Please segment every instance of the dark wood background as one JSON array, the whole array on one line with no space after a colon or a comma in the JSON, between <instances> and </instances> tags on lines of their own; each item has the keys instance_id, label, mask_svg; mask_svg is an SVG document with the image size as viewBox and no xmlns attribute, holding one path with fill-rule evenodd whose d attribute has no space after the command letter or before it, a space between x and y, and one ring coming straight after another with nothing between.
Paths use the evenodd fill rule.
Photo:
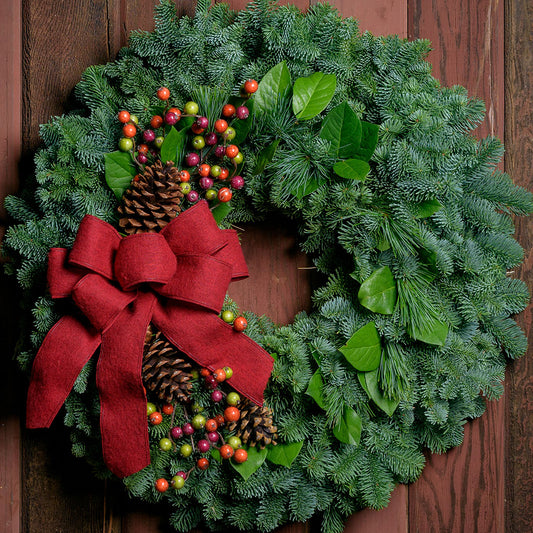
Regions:
<instances>
[{"instance_id":1,"label":"dark wood background","mask_svg":"<svg viewBox=\"0 0 533 533\"><path fill-rule=\"evenodd\" d=\"M428 456L423 476L414 485L397 487L388 508L379 512L367 510L354 515L347 523L345 532L374 533L432 532L527 533L533 530L533 364L531 353L508 367L504 398L489 405L486 415L466 426L464 444L447 454ZM378 34L396 33L406 38L430 38L434 49L430 56L436 76L447 85L462 84L487 103L487 117L477 135L495 134L506 141L505 168L518 183L532 190L533 130L533 59L532 36L533 3L525 0L339 0L333 2L344 15L359 18L362 29ZM38 125L74 106L71 91L87 66L112 60L132 29L151 29L154 0L6 0L0 18L0 120L0 199L17 190L19 177L31 173L32 154L38 145ZM165 531L164 510L129 501L117 487L94 480L86 465L70 456L68 438L58 423L49 431L27 431L22 428L25 386L12 360L16 337L18 304L13 280L2 279L0 287L0 365L0 531L7 533L111 533L153 533ZM277 220L257 228L247 228L243 241L252 277L234 287L232 294L244 308L266 314L281 322L289 322L295 312L309 305L309 280L305 257L295 251L294 237ZM533 287L533 227L527 218L517 222L517 237L526 250L525 264L516 274ZM319 531L317 523L288 525L280 531L298 533ZM517 319L531 336L531 306ZM190 13L194 2L176 0L180 13ZM0 206L0 238L7 222L5 211ZM315 0L295 0L303 10ZM245 0L230 1L234 8L245 6Z\"/></svg>"}]
</instances>

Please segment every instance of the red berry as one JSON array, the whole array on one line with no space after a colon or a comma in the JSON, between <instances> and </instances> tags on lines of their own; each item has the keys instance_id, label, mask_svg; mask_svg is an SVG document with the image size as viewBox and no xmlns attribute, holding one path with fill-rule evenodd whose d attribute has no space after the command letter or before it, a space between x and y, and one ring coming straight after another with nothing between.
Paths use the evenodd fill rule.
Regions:
<instances>
[{"instance_id":1,"label":"red berry","mask_svg":"<svg viewBox=\"0 0 533 533\"><path fill-rule=\"evenodd\" d=\"M225 104L222 110L222 115L225 117L229 118L235 115L236 109L233 105L229 104Z\"/></svg>"},{"instance_id":2,"label":"red berry","mask_svg":"<svg viewBox=\"0 0 533 533\"><path fill-rule=\"evenodd\" d=\"M181 170L179 174L180 183L181 182L188 182L190 179L190 173L186 170Z\"/></svg>"},{"instance_id":3,"label":"red berry","mask_svg":"<svg viewBox=\"0 0 533 533\"><path fill-rule=\"evenodd\" d=\"M183 431L181 427L177 426L176 426L171 429L171 435L174 439L178 439L182 437L183 435Z\"/></svg>"},{"instance_id":4,"label":"red berry","mask_svg":"<svg viewBox=\"0 0 533 533\"><path fill-rule=\"evenodd\" d=\"M200 375L204 377L206 377L210 375L211 373L211 371L207 368L202 368L200 371Z\"/></svg>"},{"instance_id":5,"label":"red berry","mask_svg":"<svg viewBox=\"0 0 533 533\"><path fill-rule=\"evenodd\" d=\"M163 478L160 478L156 480L155 486L157 491L162 493L167 491L169 487L169 484L167 480Z\"/></svg>"},{"instance_id":6,"label":"red berry","mask_svg":"<svg viewBox=\"0 0 533 533\"><path fill-rule=\"evenodd\" d=\"M218 428L218 424L215 419L208 419L206 422L205 427L206 431L211 432L216 431Z\"/></svg>"},{"instance_id":7,"label":"red berry","mask_svg":"<svg viewBox=\"0 0 533 533\"><path fill-rule=\"evenodd\" d=\"M200 439L197 444L198 449L201 453L205 453L210 450L210 445L209 441L205 439Z\"/></svg>"},{"instance_id":8,"label":"red berry","mask_svg":"<svg viewBox=\"0 0 533 533\"><path fill-rule=\"evenodd\" d=\"M154 116L153 116L150 122L151 127L155 129L156 129L162 126L163 124L163 119L161 116L157 115L156 115Z\"/></svg>"},{"instance_id":9,"label":"red berry","mask_svg":"<svg viewBox=\"0 0 533 533\"><path fill-rule=\"evenodd\" d=\"M234 329L239 332L240 332L244 331L247 327L247 321L244 317L240 316L235 319L235 320L233 324Z\"/></svg>"},{"instance_id":10,"label":"red berry","mask_svg":"<svg viewBox=\"0 0 533 533\"><path fill-rule=\"evenodd\" d=\"M215 132L211 132L207 134L206 134L204 138L206 145L210 146L214 146L217 142L218 138Z\"/></svg>"},{"instance_id":11,"label":"red berry","mask_svg":"<svg viewBox=\"0 0 533 533\"><path fill-rule=\"evenodd\" d=\"M242 463L246 461L248 457L247 451L242 448L240 448L235 451L234 460L238 463Z\"/></svg>"},{"instance_id":12,"label":"red berry","mask_svg":"<svg viewBox=\"0 0 533 533\"><path fill-rule=\"evenodd\" d=\"M250 79L245 82L244 87L244 91L249 94L255 93L257 91L258 87L258 83L255 79Z\"/></svg>"},{"instance_id":13,"label":"red berry","mask_svg":"<svg viewBox=\"0 0 533 533\"><path fill-rule=\"evenodd\" d=\"M212 401L216 403L220 402L223 398L223 395L221 391L219 390L213 390L212 394L211 392L211 397Z\"/></svg>"},{"instance_id":14,"label":"red berry","mask_svg":"<svg viewBox=\"0 0 533 533\"><path fill-rule=\"evenodd\" d=\"M245 183L243 178L241 176L237 175L233 177L231 181L231 185L234 189L238 190L243 188Z\"/></svg>"},{"instance_id":15,"label":"red berry","mask_svg":"<svg viewBox=\"0 0 533 533\"><path fill-rule=\"evenodd\" d=\"M200 158L198 154L194 152L190 152L192 153L187 154L186 159L185 161L187 166L192 167L193 167L199 164Z\"/></svg>"},{"instance_id":16,"label":"red berry","mask_svg":"<svg viewBox=\"0 0 533 533\"><path fill-rule=\"evenodd\" d=\"M147 163L148 159L148 158L145 154L141 153L140 153L137 158L138 162L142 164L143 164Z\"/></svg>"},{"instance_id":17,"label":"red berry","mask_svg":"<svg viewBox=\"0 0 533 533\"><path fill-rule=\"evenodd\" d=\"M181 118L181 111L177 108L173 107L167 110L169 111L166 112L171 112L175 114L177 116L178 122Z\"/></svg>"},{"instance_id":18,"label":"red berry","mask_svg":"<svg viewBox=\"0 0 533 533\"><path fill-rule=\"evenodd\" d=\"M231 458L234 454L234 450L233 449L230 445L226 444L222 446L221 446L219 451L221 456L223 459L227 459Z\"/></svg>"},{"instance_id":19,"label":"red berry","mask_svg":"<svg viewBox=\"0 0 533 533\"><path fill-rule=\"evenodd\" d=\"M202 117L198 117L195 123L197 124L199 128L201 128L205 130L208 127L209 123L208 118L204 116L200 116Z\"/></svg>"},{"instance_id":20,"label":"red berry","mask_svg":"<svg viewBox=\"0 0 533 533\"><path fill-rule=\"evenodd\" d=\"M129 122L130 120L130 114L127 110L123 110L118 113L118 118L120 122L125 124Z\"/></svg>"},{"instance_id":21,"label":"red berry","mask_svg":"<svg viewBox=\"0 0 533 533\"><path fill-rule=\"evenodd\" d=\"M207 470L209 466L209 460L206 458L201 458L197 460L197 465L200 470Z\"/></svg>"},{"instance_id":22,"label":"red berry","mask_svg":"<svg viewBox=\"0 0 533 533\"><path fill-rule=\"evenodd\" d=\"M228 124L225 120L221 119L217 119L219 120L216 120L214 127L217 132L219 133L223 133L228 128Z\"/></svg>"},{"instance_id":23,"label":"red berry","mask_svg":"<svg viewBox=\"0 0 533 533\"><path fill-rule=\"evenodd\" d=\"M225 408L224 415L224 419L228 422L235 422L239 420L240 416L240 412L238 408L232 406Z\"/></svg>"},{"instance_id":24,"label":"red berry","mask_svg":"<svg viewBox=\"0 0 533 533\"><path fill-rule=\"evenodd\" d=\"M179 118L177 114L173 112L167 112L165 115L165 121L168 125L172 125L176 124L179 120Z\"/></svg>"},{"instance_id":25,"label":"red berry","mask_svg":"<svg viewBox=\"0 0 533 533\"><path fill-rule=\"evenodd\" d=\"M170 97L170 93L169 89L165 87L162 87L158 89L157 93L157 97L161 100L166 101Z\"/></svg>"},{"instance_id":26,"label":"red berry","mask_svg":"<svg viewBox=\"0 0 533 533\"><path fill-rule=\"evenodd\" d=\"M219 368L214 371L213 375L217 382L222 382L226 380L226 376L225 371L221 368Z\"/></svg>"},{"instance_id":27,"label":"red berry","mask_svg":"<svg viewBox=\"0 0 533 533\"><path fill-rule=\"evenodd\" d=\"M235 145L230 145L226 147L226 156L231 159L235 157L239 152L239 148Z\"/></svg>"},{"instance_id":28,"label":"red berry","mask_svg":"<svg viewBox=\"0 0 533 533\"><path fill-rule=\"evenodd\" d=\"M137 131L135 126L132 124L126 124L123 128L123 135L126 137L131 138L135 136Z\"/></svg>"},{"instance_id":29,"label":"red berry","mask_svg":"<svg viewBox=\"0 0 533 533\"><path fill-rule=\"evenodd\" d=\"M228 178L229 174L229 170L226 168L222 168L219 176L217 177L221 180L224 180Z\"/></svg>"},{"instance_id":30,"label":"red berry","mask_svg":"<svg viewBox=\"0 0 533 533\"><path fill-rule=\"evenodd\" d=\"M199 183L200 187L205 190L210 189L213 185L213 180L209 177L203 176L205 177L200 178Z\"/></svg>"},{"instance_id":31,"label":"red berry","mask_svg":"<svg viewBox=\"0 0 533 533\"><path fill-rule=\"evenodd\" d=\"M187 200L191 203L196 203L199 199L199 195L197 191L192 190L188 193L187 194Z\"/></svg>"},{"instance_id":32,"label":"red berry","mask_svg":"<svg viewBox=\"0 0 533 533\"><path fill-rule=\"evenodd\" d=\"M230 189L226 187L222 187L218 192L218 197L219 201L224 203L230 201L232 197L232 193Z\"/></svg>"},{"instance_id":33,"label":"red berry","mask_svg":"<svg viewBox=\"0 0 533 533\"><path fill-rule=\"evenodd\" d=\"M143 133L143 138L145 142L153 142L156 136L154 131L152 130L145 130Z\"/></svg>"},{"instance_id":34,"label":"red berry","mask_svg":"<svg viewBox=\"0 0 533 533\"><path fill-rule=\"evenodd\" d=\"M210 442L216 443L219 439L219 434L215 431L213 431L208 433L208 438Z\"/></svg>"},{"instance_id":35,"label":"red berry","mask_svg":"<svg viewBox=\"0 0 533 533\"><path fill-rule=\"evenodd\" d=\"M174 475L182 477L185 480L189 477L185 471L179 471Z\"/></svg>"},{"instance_id":36,"label":"red berry","mask_svg":"<svg viewBox=\"0 0 533 533\"><path fill-rule=\"evenodd\" d=\"M219 158L223 158L225 154L225 147L222 145L220 145L215 148L215 150L214 155Z\"/></svg>"},{"instance_id":37,"label":"red berry","mask_svg":"<svg viewBox=\"0 0 533 533\"><path fill-rule=\"evenodd\" d=\"M217 414L215 417L215 419L219 427L223 425L225 421L225 419L223 415L221 414Z\"/></svg>"},{"instance_id":38,"label":"red berry","mask_svg":"<svg viewBox=\"0 0 533 533\"><path fill-rule=\"evenodd\" d=\"M164 406L163 404L162 410L164 414L170 415L172 414L174 410L174 406L171 404L165 404Z\"/></svg>"},{"instance_id":39,"label":"red berry","mask_svg":"<svg viewBox=\"0 0 533 533\"><path fill-rule=\"evenodd\" d=\"M205 164L200 165L199 169L198 170L199 174L204 177L209 176L211 169L210 165L203 163Z\"/></svg>"},{"instance_id":40,"label":"red berry","mask_svg":"<svg viewBox=\"0 0 533 533\"><path fill-rule=\"evenodd\" d=\"M196 122L192 124L191 129L192 132L198 135L203 133L205 130L205 128L200 127Z\"/></svg>"},{"instance_id":41,"label":"red berry","mask_svg":"<svg viewBox=\"0 0 533 533\"><path fill-rule=\"evenodd\" d=\"M236 112L238 120L239 119L244 120L248 118L249 114L249 109L245 106L242 106L238 107Z\"/></svg>"},{"instance_id":42,"label":"red berry","mask_svg":"<svg viewBox=\"0 0 533 533\"><path fill-rule=\"evenodd\" d=\"M145 144L140 144L137 148L138 152L141 154L147 154L149 150L149 147Z\"/></svg>"},{"instance_id":43,"label":"red berry","mask_svg":"<svg viewBox=\"0 0 533 533\"><path fill-rule=\"evenodd\" d=\"M194 432L194 427L189 423L185 423L182 428L182 430L184 434L189 436L193 434Z\"/></svg>"},{"instance_id":44,"label":"red berry","mask_svg":"<svg viewBox=\"0 0 533 533\"><path fill-rule=\"evenodd\" d=\"M159 425L163 421L163 417L161 413L157 411L153 413L152 413L149 418L151 424L154 425Z\"/></svg>"}]
</instances>

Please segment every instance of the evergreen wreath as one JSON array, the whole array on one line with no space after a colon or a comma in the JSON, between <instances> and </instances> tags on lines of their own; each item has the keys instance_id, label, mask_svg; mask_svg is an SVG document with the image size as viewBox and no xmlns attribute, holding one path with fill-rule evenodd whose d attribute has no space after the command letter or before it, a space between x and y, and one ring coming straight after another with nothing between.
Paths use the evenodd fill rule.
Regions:
<instances>
[{"instance_id":1,"label":"evergreen wreath","mask_svg":"<svg viewBox=\"0 0 533 533\"><path fill-rule=\"evenodd\" d=\"M34 318L18 360L28 371L45 336L67 307L50 299L44 279L50 247L71 248L83 217L89 213L119 227L118 206L133 225L146 223L132 207L139 196L131 196L131 164L122 182L109 168L130 155L116 114L127 109L142 125L169 111L160 87L168 88L172 104L183 110L187 102L196 101L211 125L220 117L223 104L245 105L250 117L231 122L244 162L232 161L239 174L230 203L219 190L230 188L214 176L206 189L215 191L211 205L221 227L262 220L275 213L289 218L299 232L302 247L326 281L313 294L314 312L298 314L290 326L276 326L270 319L246 313L247 334L276 359L263 408L243 399L239 405L251 426L228 421L228 433L248 442L248 461L241 464L211 456L208 469L194 468L194 459L172 451L173 439L166 438L180 413L161 415L162 422L149 425L151 465L123 480L129 493L150 502L165 500L172 506L171 525L180 532L204 523L213 530L227 529L270 531L286 521L304 521L321 512L323 532L342 532L344 519L361 507L384 508L396 483L415 482L424 467L423 448L439 453L462 443L465 421L483 415L486 401L501 397L506 362L525 354L527 340L511 316L525 308L530 298L525 284L509 275L523 259L523 250L513 237L513 216L533 212L533 197L497 168L504 149L497 138L477 140L470 133L484 118L484 105L459 86L444 88L431 75L431 65L424 60L430 43L360 34L355 19L344 19L328 4L315 4L306 12L268 0L255 0L239 13L209 0L199 0L194 17L178 17L173 2L163 0L156 10L156 29L152 32L134 32L115 62L87 68L75 92L84 109L53 119L40 128L44 146L37 154L35 180L27 183L20 197L8 196L6 206L18 224L10 226L4 248L13 259L6 269L18 279ZM195 370L159 332L152 332L145 353L149 406L182 399L206 406L210 398ZM71 429L73 455L87 458L99 476L110 477L101 456L94 360L84 367L65 403L64 424ZM197 201L173 169L148 161L159 153L138 151L147 160L140 178L153 184L162 179L175 184L173 195L163 192L153 207L169 218ZM203 129L182 117L182 129L166 127L165 150L180 160L190 129ZM155 484L179 471L189 472L189 479L174 491ZM222 316L230 323L239 308L227 298ZM249 95L240 95L245 80L259 80L259 87L248 86ZM207 380L226 378L206 372ZM191 189L204 194L194 179Z\"/></svg>"}]
</instances>

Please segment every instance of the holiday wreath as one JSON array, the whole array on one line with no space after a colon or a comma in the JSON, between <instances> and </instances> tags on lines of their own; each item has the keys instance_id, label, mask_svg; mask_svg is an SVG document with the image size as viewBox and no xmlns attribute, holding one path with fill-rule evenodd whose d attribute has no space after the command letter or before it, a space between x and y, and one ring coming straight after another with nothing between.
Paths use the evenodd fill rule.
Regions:
<instances>
[{"instance_id":1,"label":"holiday wreath","mask_svg":"<svg viewBox=\"0 0 533 533\"><path fill-rule=\"evenodd\" d=\"M258 0L236 14L223 4L200 0L194 17L177 17L174 4L164 0L156 10L156 30L134 34L115 62L87 69L75 91L85 109L53 119L40 130L45 147L37 153L35 182L5 203L17 224L9 228L4 247L14 260L9 265L33 306L33 328L18 359L25 370L33 367L28 403L28 425L48 426L63 403L74 455L87 458L100 476L120 475L131 494L151 502L165 500L172 506L171 524L184 532L203 522L213 529L271 530L288 520L303 521L321 512L324 532L342 532L344 518L363 506L385 507L395 483L415 481L424 467L423 447L439 453L462 442L464 422L485 412L485 400L500 397L506 361L524 354L527 339L510 316L524 309L529 299L527 288L507 272L522 261L523 250L513 238L513 216L532 212L533 197L496 168L504 149L496 138L477 140L469 134L483 118L484 106L461 87L443 88L430 74L427 42L359 34L356 21L343 18L328 4L313 5L305 15L294 7ZM237 304L224 297L228 283L248 273L232 225L262 220L275 212L291 221L325 282L313 293L314 312L298 314L291 326L277 326L266 317L238 316ZM116 429L128 435L128 447L122 445ZM43 282L48 269L49 292Z\"/></svg>"}]
</instances>

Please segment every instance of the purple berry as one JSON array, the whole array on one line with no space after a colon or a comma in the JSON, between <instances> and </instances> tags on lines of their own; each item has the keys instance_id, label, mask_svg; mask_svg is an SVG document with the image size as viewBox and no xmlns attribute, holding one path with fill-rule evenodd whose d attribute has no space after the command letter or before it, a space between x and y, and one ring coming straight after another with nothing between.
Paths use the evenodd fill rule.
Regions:
<instances>
[{"instance_id":1,"label":"purple berry","mask_svg":"<svg viewBox=\"0 0 533 533\"><path fill-rule=\"evenodd\" d=\"M165 116L165 120L166 124L171 125L173 125L177 123L178 121L178 117L176 113L172 112L168 112Z\"/></svg>"},{"instance_id":2,"label":"purple berry","mask_svg":"<svg viewBox=\"0 0 533 533\"><path fill-rule=\"evenodd\" d=\"M152 130L145 130L143 133L143 138L145 142L150 142L154 141L156 136L154 131Z\"/></svg>"},{"instance_id":3,"label":"purple berry","mask_svg":"<svg viewBox=\"0 0 533 533\"><path fill-rule=\"evenodd\" d=\"M249 115L249 109L245 106L239 106L236 111L237 118L243 120L247 119Z\"/></svg>"},{"instance_id":4,"label":"purple berry","mask_svg":"<svg viewBox=\"0 0 533 533\"><path fill-rule=\"evenodd\" d=\"M203 439L198 441L197 446L200 452L202 453L206 453L210 448L210 442L207 440Z\"/></svg>"},{"instance_id":5,"label":"purple berry","mask_svg":"<svg viewBox=\"0 0 533 533\"><path fill-rule=\"evenodd\" d=\"M182 471L178 471L176 474L176 476L180 476L181 477L185 480L186 480L188 476L186 472Z\"/></svg>"},{"instance_id":6,"label":"purple berry","mask_svg":"<svg viewBox=\"0 0 533 533\"><path fill-rule=\"evenodd\" d=\"M182 437L183 435L183 431L181 427L176 426L171 429L171 435L174 439L178 439Z\"/></svg>"},{"instance_id":7,"label":"purple berry","mask_svg":"<svg viewBox=\"0 0 533 533\"><path fill-rule=\"evenodd\" d=\"M211 397L212 401L217 403L221 401L223 399L223 395L221 391L219 390L215 390L211 393Z\"/></svg>"},{"instance_id":8,"label":"purple berry","mask_svg":"<svg viewBox=\"0 0 533 533\"><path fill-rule=\"evenodd\" d=\"M187 195L187 200L191 203L195 203L198 201L199 197L199 195L197 191L191 190Z\"/></svg>"},{"instance_id":9,"label":"purple berry","mask_svg":"<svg viewBox=\"0 0 533 533\"><path fill-rule=\"evenodd\" d=\"M206 190L211 188L213 184L213 180L211 178L207 177L203 177L199 180L199 184L202 189Z\"/></svg>"},{"instance_id":10,"label":"purple berry","mask_svg":"<svg viewBox=\"0 0 533 533\"><path fill-rule=\"evenodd\" d=\"M218 432L214 431L213 432L209 432L207 436L208 436L209 441L215 443L219 440L219 436Z\"/></svg>"},{"instance_id":11,"label":"purple berry","mask_svg":"<svg viewBox=\"0 0 533 533\"><path fill-rule=\"evenodd\" d=\"M216 389L216 388L218 385L218 383L214 376L210 375L205 378L205 383L207 388L212 389Z\"/></svg>"},{"instance_id":12,"label":"purple berry","mask_svg":"<svg viewBox=\"0 0 533 533\"><path fill-rule=\"evenodd\" d=\"M223 158L225 155L225 151L226 153L225 147L222 145L220 145L215 148L215 153L214 151L215 156L219 158Z\"/></svg>"},{"instance_id":13,"label":"purple berry","mask_svg":"<svg viewBox=\"0 0 533 533\"><path fill-rule=\"evenodd\" d=\"M238 190L243 188L245 183L243 178L241 176L237 175L231 179L231 187Z\"/></svg>"},{"instance_id":14,"label":"purple berry","mask_svg":"<svg viewBox=\"0 0 533 533\"><path fill-rule=\"evenodd\" d=\"M147 156L145 154L141 153L142 154L138 154L137 159L141 164L145 164L148 160Z\"/></svg>"},{"instance_id":15,"label":"purple berry","mask_svg":"<svg viewBox=\"0 0 533 533\"><path fill-rule=\"evenodd\" d=\"M198 165L199 161L200 161L200 157L197 153L193 152L190 153L186 155L186 165L190 167L194 167L194 166Z\"/></svg>"},{"instance_id":16,"label":"purple berry","mask_svg":"<svg viewBox=\"0 0 533 533\"><path fill-rule=\"evenodd\" d=\"M190 423L187 423L183 425L182 430L185 435L192 435L194 432L195 431L193 427Z\"/></svg>"},{"instance_id":17,"label":"purple berry","mask_svg":"<svg viewBox=\"0 0 533 533\"><path fill-rule=\"evenodd\" d=\"M209 123L208 118L204 116L197 118L196 123L199 128L205 129L208 127Z\"/></svg>"},{"instance_id":18,"label":"purple berry","mask_svg":"<svg viewBox=\"0 0 533 533\"><path fill-rule=\"evenodd\" d=\"M217 142L218 138L216 134L217 133L211 132L207 134L206 134L204 138L206 145L211 146L215 145Z\"/></svg>"}]
</instances>

